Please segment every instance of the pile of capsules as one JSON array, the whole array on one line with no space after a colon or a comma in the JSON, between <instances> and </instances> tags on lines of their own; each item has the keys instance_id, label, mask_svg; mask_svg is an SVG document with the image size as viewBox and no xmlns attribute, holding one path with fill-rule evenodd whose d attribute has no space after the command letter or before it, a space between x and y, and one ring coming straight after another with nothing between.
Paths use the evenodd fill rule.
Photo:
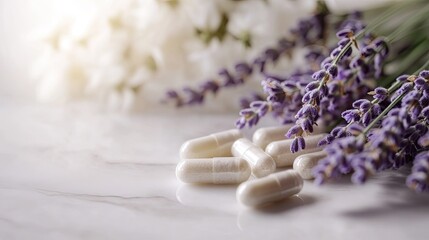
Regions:
<instances>
[{"instance_id":1,"label":"pile of capsules","mask_svg":"<svg viewBox=\"0 0 429 240\"><path fill-rule=\"evenodd\" d=\"M180 151L181 162L177 165L176 176L182 182L194 184L236 184L241 183L237 189L236 195L239 202L247 206L256 207L287 198L300 192L303 186L303 179L312 179L311 169L316 165L318 161L327 155L317 144L327 134L321 134L325 128L319 127L314 129L315 135L305 137L306 143L306 149L297 153L293 153L289 150L293 139L285 139L284 134L291 126L286 126L260 128L253 134L253 141L246 139L239 130L233 129L190 140L182 145ZM274 173L278 168L293 166L293 170L284 170ZM250 182L251 174L255 177Z\"/></svg>"}]
</instances>

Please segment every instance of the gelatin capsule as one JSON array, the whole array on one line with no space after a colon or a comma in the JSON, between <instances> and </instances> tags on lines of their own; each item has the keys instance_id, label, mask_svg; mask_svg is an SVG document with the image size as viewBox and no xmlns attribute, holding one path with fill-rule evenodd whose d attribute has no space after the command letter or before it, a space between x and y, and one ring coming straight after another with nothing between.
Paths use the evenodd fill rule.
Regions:
<instances>
[{"instance_id":1,"label":"gelatin capsule","mask_svg":"<svg viewBox=\"0 0 429 240\"><path fill-rule=\"evenodd\" d=\"M185 159L178 164L176 168L176 175L178 179L185 183L206 184L233 184L240 183L247 180L250 177L251 171L250 167L247 161L241 158L235 157L214 157L216 158L194 159Z\"/></svg>"},{"instance_id":2,"label":"gelatin capsule","mask_svg":"<svg viewBox=\"0 0 429 240\"><path fill-rule=\"evenodd\" d=\"M258 146L263 149L264 149L272 142L282 140L286 140L285 135L287 132L294 124L288 124L286 125L274 127L266 127L260 128L254 132L252 140L254 144ZM315 125L313 134L319 134L325 132L325 128L323 124L318 125L320 126L316 126Z\"/></svg>"},{"instance_id":3,"label":"gelatin capsule","mask_svg":"<svg viewBox=\"0 0 429 240\"><path fill-rule=\"evenodd\" d=\"M317 151L319 152L315 152L301 155L296 158L293 164L293 169L298 172L303 179L313 179L314 177L312 174L312 168L317 165L318 162L323 158L327 156L327 153L324 151Z\"/></svg>"},{"instance_id":4,"label":"gelatin capsule","mask_svg":"<svg viewBox=\"0 0 429 240\"><path fill-rule=\"evenodd\" d=\"M234 142L233 146L231 151L234 156L243 158L249 163L251 167L252 173L255 177L263 177L268 175L275 171L276 167L275 163L272 157L266 153L260 148L255 145L249 140L245 138L241 138Z\"/></svg>"},{"instance_id":5,"label":"gelatin capsule","mask_svg":"<svg viewBox=\"0 0 429 240\"><path fill-rule=\"evenodd\" d=\"M262 178L242 183L238 188L236 194L238 201L243 204L247 206L253 207L262 205L268 203L278 201L289 197L300 192L303 186L303 180L297 172L293 170L287 170L281 172L275 173Z\"/></svg>"},{"instance_id":6,"label":"gelatin capsule","mask_svg":"<svg viewBox=\"0 0 429 240\"><path fill-rule=\"evenodd\" d=\"M180 151L180 157L183 159L201 158L224 157L231 157L231 147L235 140L239 139L243 136L239 130L235 129L229 130L194 139L188 140L181 146Z\"/></svg>"},{"instance_id":7,"label":"gelatin capsule","mask_svg":"<svg viewBox=\"0 0 429 240\"><path fill-rule=\"evenodd\" d=\"M318 147L318 143L324 136L325 138L326 134L320 134L314 135L304 137L306 143L306 147L305 149L295 153L290 152L290 147L292 143L293 139L289 139L278 141L273 142L268 145L265 150L268 154L272 156L276 163L277 167L281 167L292 166L295 158L303 154L314 152L322 150L322 147Z\"/></svg>"}]
</instances>

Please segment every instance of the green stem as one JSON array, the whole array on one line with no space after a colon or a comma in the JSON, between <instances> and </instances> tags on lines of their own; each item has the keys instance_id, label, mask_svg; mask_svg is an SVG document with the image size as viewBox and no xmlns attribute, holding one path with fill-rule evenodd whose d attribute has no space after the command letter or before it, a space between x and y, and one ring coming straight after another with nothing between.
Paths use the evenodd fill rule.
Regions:
<instances>
[{"instance_id":1,"label":"green stem","mask_svg":"<svg viewBox=\"0 0 429 240\"><path fill-rule=\"evenodd\" d=\"M390 17L395 15L399 12L403 10L403 8L409 4L409 3L404 2L406 3L403 3L395 4L388 9L380 16L370 22L367 27L368 30L366 31L371 32L389 20ZM372 26L371 23L374 23Z\"/></svg>"},{"instance_id":2,"label":"green stem","mask_svg":"<svg viewBox=\"0 0 429 240\"><path fill-rule=\"evenodd\" d=\"M429 8L429 4L427 6L419 10L417 13L413 14L412 18L409 19L402 24L391 34L385 39L389 41L390 42L392 42L397 38L405 31L411 29L416 25L427 20L427 16Z\"/></svg>"},{"instance_id":3,"label":"green stem","mask_svg":"<svg viewBox=\"0 0 429 240\"><path fill-rule=\"evenodd\" d=\"M416 74L421 71L427 69L429 66L429 53L428 55L428 60L414 73Z\"/></svg>"},{"instance_id":4,"label":"green stem","mask_svg":"<svg viewBox=\"0 0 429 240\"><path fill-rule=\"evenodd\" d=\"M426 55L428 50L429 50L429 42L428 40L424 40L419 43L412 51L412 52L407 55L400 63L397 71L393 74L391 75L396 76L398 76L402 74L407 70L413 70L409 68L414 64L425 55ZM381 86L386 86L392 83L392 78L388 78L381 81Z\"/></svg>"}]
</instances>

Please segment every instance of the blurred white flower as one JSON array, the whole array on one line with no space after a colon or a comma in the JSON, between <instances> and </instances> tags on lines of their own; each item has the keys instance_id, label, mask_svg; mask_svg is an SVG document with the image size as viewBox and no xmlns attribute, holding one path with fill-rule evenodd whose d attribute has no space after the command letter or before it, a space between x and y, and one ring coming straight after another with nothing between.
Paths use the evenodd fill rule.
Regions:
<instances>
[{"instance_id":1,"label":"blurred white flower","mask_svg":"<svg viewBox=\"0 0 429 240\"><path fill-rule=\"evenodd\" d=\"M37 77L40 81L38 96L42 100L58 102L78 98L98 99L114 109L132 109L138 95L149 81L155 83L162 89L199 81L215 76L220 68L233 66L238 61L248 61L255 55L285 35L289 26L310 9L305 9L303 2L274 0L261 1L253 0L241 1L219 0L123 0L119 1L109 0L78 1L85 10L75 12L74 18L64 19L45 37L46 49L39 62ZM144 96L148 98L161 98L160 91L151 91ZM247 35L251 38L251 47L247 45L245 39Z\"/></svg>"}]
</instances>

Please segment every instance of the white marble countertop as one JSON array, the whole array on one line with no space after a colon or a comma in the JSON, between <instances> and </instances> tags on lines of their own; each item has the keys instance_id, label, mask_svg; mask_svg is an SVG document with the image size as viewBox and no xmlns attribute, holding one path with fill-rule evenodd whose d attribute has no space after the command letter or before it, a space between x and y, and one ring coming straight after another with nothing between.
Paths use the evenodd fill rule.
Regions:
<instances>
[{"instance_id":1,"label":"white marble countertop","mask_svg":"<svg viewBox=\"0 0 429 240\"><path fill-rule=\"evenodd\" d=\"M249 209L238 204L235 199L235 186L192 186L177 182L175 175L175 166L179 160L178 149L184 140L231 127L235 118L234 114L221 115L178 113L150 113L130 116L96 113L80 107L62 108L8 100L0 101L0 239L186 239L356 239L427 239L429 235L429 194L415 194L403 185L407 169L397 172L386 172L372 179L364 186L353 186L346 180L319 188L306 181L303 191L290 199L263 209Z\"/></svg>"}]
</instances>

